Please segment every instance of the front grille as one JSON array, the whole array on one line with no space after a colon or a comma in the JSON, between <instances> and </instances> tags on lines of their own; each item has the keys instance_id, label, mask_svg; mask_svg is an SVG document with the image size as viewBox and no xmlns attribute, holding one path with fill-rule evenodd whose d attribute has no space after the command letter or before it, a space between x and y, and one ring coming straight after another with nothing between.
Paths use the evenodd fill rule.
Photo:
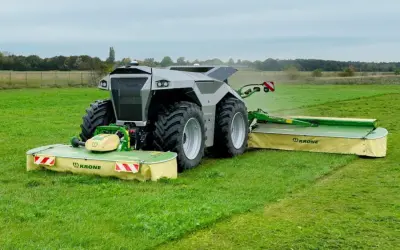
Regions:
<instances>
[{"instance_id":1,"label":"front grille","mask_svg":"<svg viewBox=\"0 0 400 250\"><path fill-rule=\"evenodd\" d=\"M148 78L145 77L141 78L111 78L111 84L112 96L116 114L118 120L131 121L143 121L142 112L143 108L141 96L141 90L146 82Z\"/></svg>"}]
</instances>

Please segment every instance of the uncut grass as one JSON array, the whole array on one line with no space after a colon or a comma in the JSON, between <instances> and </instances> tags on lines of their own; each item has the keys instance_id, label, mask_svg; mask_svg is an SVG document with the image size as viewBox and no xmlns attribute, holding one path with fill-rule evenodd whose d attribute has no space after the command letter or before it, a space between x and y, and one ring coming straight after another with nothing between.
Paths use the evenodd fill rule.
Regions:
<instances>
[{"instance_id":1,"label":"uncut grass","mask_svg":"<svg viewBox=\"0 0 400 250\"><path fill-rule=\"evenodd\" d=\"M104 178L47 172L25 173L25 151L36 146L54 143L68 143L69 139L78 132L82 114L89 103L96 99L106 97L109 93L90 89L62 89L38 90L12 90L0 92L2 114L0 121L3 125L0 134L0 155L3 163L0 178L0 245L9 248L65 248L87 247L103 249L121 247L140 249L157 245L213 223L236 213L244 212L283 198L288 194L297 190L311 185L315 180L352 161L356 157L296 152L270 151L253 151L234 159L217 160L208 159L198 168L180 175L178 180L155 183L128 182ZM322 86L318 91L327 94L332 90ZM304 91L304 96L312 97L309 91ZM297 104L301 106L305 100L301 99ZM359 92L360 96L369 92Z\"/></svg>"},{"instance_id":2,"label":"uncut grass","mask_svg":"<svg viewBox=\"0 0 400 250\"><path fill-rule=\"evenodd\" d=\"M245 99L247 104L248 110L256 110L260 108L273 114L283 114L285 110L311 106L329 102L336 102L341 100L356 99L362 97L380 95L391 93L400 93L400 86L380 86L374 85L370 86L360 85L356 86L342 85L289 85L285 84L279 85L277 83L275 92L263 93L265 92L257 93Z\"/></svg>"},{"instance_id":3,"label":"uncut grass","mask_svg":"<svg viewBox=\"0 0 400 250\"><path fill-rule=\"evenodd\" d=\"M60 79L56 81L52 79L39 80L37 79L29 79L28 81L22 80L14 80L10 82L8 81L1 81L0 79L0 90L5 89L13 89L34 88L57 88L78 87L83 86L87 87L91 84L88 80L82 81L84 82L65 79Z\"/></svg>"},{"instance_id":4,"label":"uncut grass","mask_svg":"<svg viewBox=\"0 0 400 250\"><path fill-rule=\"evenodd\" d=\"M31 88L42 88L55 87L59 88L66 87L73 87L86 86L93 85L93 79L91 79L91 72L77 72L73 71L71 72L49 71L37 72L33 71L21 72L15 71L11 72L7 71L0 71L0 89L8 89Z\"/></svg>"},{"instance_id":5,"label":"uncut grass","mask_svg":"<svg viewBox=\"0 0 400 250\"><path fill-rule=\"evenodd\" d=\"M161 246L161 249L306 249L397 249L400 244L400 202L399 198L400 186L398 182L400 178L400 167L399 163L400 155L400 118L396 114L400 113L400 94L366 98L319 106L303 111L313 115L357 116L361 114L379 119L383 127L387 128L389 132L387 157L380 159L358 159L336 172L331 174L314 185L281 201L222 222L177 241Z\"/></svg>"}]
</instances>

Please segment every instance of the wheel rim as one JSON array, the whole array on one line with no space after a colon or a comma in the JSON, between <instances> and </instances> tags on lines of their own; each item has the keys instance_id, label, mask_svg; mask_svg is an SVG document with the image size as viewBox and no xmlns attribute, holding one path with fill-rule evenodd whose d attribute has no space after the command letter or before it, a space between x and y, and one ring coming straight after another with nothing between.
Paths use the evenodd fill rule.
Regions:
<instances>
[{"instance_id":1,"label":"wheel rim","mask_svg":"<svg viewBox=\"0 0 400 250\"><path fill-rule=\"evenodd\" d=\"M202 132L200 124L197 119L193 118L190 118L186 123L184 127L182 139L183 143L183 149L185 154L188 159L195 159L199 152L201 147L202 139Z\"/></svg>"},{"instance_id":2,"label":"wheel rim","mask_svg":"<svg viewBox=\"0 0 400 250\"><path fill-rule=\"evenodd\" d=\"M243 144L244 143L246 130L245 126L245 121L243 116L242 113L239 112L235 114L232 120L231 127L231 139L234 147L237 149L241 148Z\"/></svg>"}]
</instances>

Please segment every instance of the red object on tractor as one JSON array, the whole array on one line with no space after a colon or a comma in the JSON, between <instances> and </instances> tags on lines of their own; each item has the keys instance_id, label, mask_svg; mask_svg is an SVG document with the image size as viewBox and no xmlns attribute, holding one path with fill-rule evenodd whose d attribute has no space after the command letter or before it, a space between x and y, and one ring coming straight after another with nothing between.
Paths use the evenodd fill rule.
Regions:
<instances>
[{"instance_id":1,"label":"red object on tractor","mask_svg":"<svg viewBox=\"0 0 400 250\"><path fill-rule=\"evenodd\" d=\"M273 91L271 92L275 91L275 83L272 81L267 81L269 82L264 82L263 85L271 91Z\"/></svg>"}]
</instances>

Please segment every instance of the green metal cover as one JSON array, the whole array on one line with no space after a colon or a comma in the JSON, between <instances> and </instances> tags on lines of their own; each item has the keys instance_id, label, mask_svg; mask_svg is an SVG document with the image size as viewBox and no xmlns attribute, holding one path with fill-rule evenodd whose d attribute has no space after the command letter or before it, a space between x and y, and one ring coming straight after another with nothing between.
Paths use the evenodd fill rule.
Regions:
<instances>
[{"instance_id":1,"label":"green metal cover","mask_svg":"<svg viewBox=\"0 0 400 250\"><path fill-rule=\"evenodd\" d=\"M257 127L252 130L252 133L258 133L281 134L293 135L316 136L326 137L349 138L366 138L370 139L379 138L383 137L387 135L387 130L383 128L377 128L375 129L371 127L361 126L360 127L354 126L343 126L321 125L317 127L309 127L281 124L267 123L265 124L257 124Z\"/></svg>"},{"instance_id":2,"label":"green metal cover","mask_svg":"<svg viewBox=\"0 0 400 250\"><path fill-rule=\"evenodd\" d=\"M150 164L160 163L164 162L169 161L177 157L177 154L173 152L167 152L145 151L138 150L126 151L115 151L103 153L98 152L96 153L89 151L83 147L75 148L69 145L56 144L35 148L28 151L27 150L27 154L44 154L59 157L75 159L99 160L102 161L133 161L145 163Z\"/></svg>"}]
</instances>

